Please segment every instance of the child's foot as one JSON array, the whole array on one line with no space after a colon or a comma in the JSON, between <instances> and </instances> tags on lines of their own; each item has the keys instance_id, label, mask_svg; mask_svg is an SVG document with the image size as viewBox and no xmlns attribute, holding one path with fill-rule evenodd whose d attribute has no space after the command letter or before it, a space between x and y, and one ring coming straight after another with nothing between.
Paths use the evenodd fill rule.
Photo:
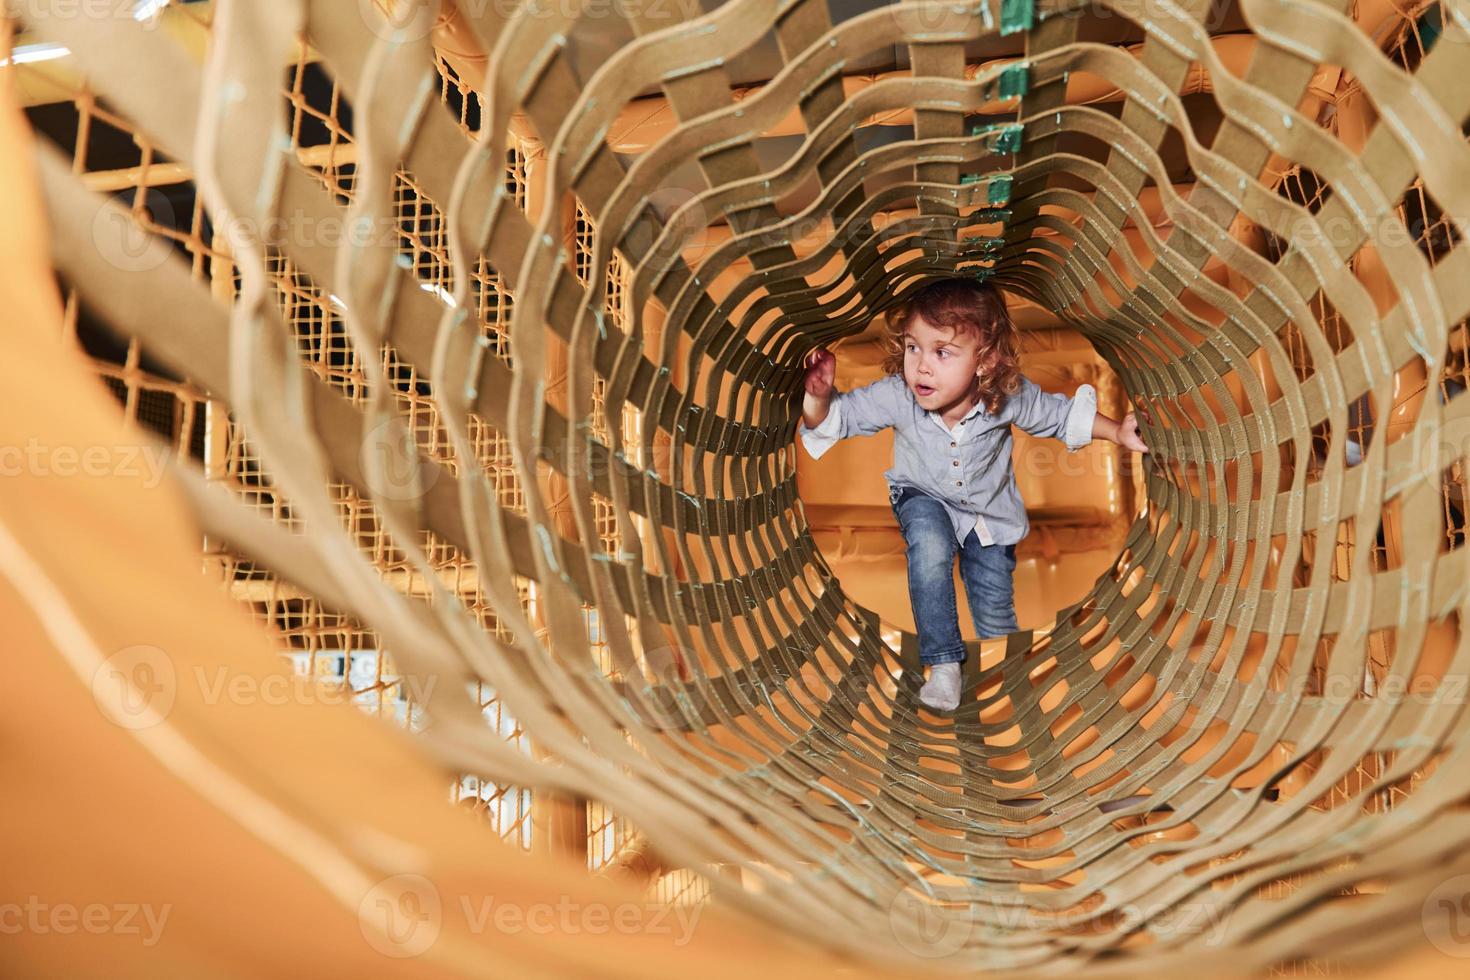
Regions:
<instances>
[{"instance_id":1,"label":"child's foot","mask_svg":"<svg viewBox=\"0 0 1470 980\"><path fill-rule=\"evenodd\" d=\"M958 707L961 681L960 663L944 663L930 667L928 680L921 688L919 694L920 700L930 708L940 711L951 711Z\"/></svg>"}]
</instances>

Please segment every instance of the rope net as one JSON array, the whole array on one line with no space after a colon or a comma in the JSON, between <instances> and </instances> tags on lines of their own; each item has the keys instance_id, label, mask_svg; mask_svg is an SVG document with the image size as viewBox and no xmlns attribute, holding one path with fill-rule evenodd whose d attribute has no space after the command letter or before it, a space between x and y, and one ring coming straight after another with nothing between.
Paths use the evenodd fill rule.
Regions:
<instances>
[{"instance_id":1,"label":"rope net","mask_svg":"<svg viewBox=\"0 0 1470 980\"><path fill-rule=\"evenodd\" d=\"M1056 972L1109 965L1135 972L1180 962L1286 973L1307 961L1347 963L1424 941L1426 897L1470 892L1466 785L1465 498L1470 260L1460 243L1470 202L1464 3L1058 2L474 4L186 3L137 17L78 17L40 0L12 4L14 74L30 111L68 334L85 351L130 420L161 438L205 540L204 564L305 672L405 726L451 777L450 794L514 847L538 849L541 836L579 836L593 871L641 866L660 900L727 904L865 964ZM1086 336L1144 417L1146 494L1113 566L1048 628L970 646L964 702L951 718L921 709L916 639L849 599L814 543L796 490L795 430L803 355L852 335L932 276L989 278ZM136 163L101 171L88 161L104 139L132 146ZM33 44L64 47L75 75L22 60Z\"/></svg>"}]
</instances>

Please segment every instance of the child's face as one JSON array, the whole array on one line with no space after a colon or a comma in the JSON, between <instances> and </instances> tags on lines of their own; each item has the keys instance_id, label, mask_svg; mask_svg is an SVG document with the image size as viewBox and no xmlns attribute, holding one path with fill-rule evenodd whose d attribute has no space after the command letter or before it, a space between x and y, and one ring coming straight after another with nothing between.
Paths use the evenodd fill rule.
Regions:
<instances>
[{"instance_id":1,"label":"child's face","mask_svg":"<svg viewBox=\"0 0 1470 980\"><path fill-rule=\"evenodd\" d=\"M912 318L902 338L904 346L904 379L922 408L942 414L960 407L974 390L979 362L976 339L971 332L959 333L931 325L916 313Z\"/></svg>"}]
</instances>

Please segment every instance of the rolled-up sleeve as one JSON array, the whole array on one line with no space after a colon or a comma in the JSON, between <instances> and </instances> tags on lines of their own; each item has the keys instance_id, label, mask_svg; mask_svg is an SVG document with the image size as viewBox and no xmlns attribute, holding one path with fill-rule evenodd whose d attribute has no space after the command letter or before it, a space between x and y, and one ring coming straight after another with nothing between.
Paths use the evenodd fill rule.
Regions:
<instances>
[{"instance_id":1,"label":"rolled-up sleeve","mask_svg":"<svg viewBox=\"0 0 1470 980\"><path fill-rule=\"evenodd\" d=\"M1011 397L1015 407L1011 422L1030 434L1041 437L1056 438L1064 442L1069 452L1075 452L1091 442L1093 425L1097 413L1096 390L1091 384L1081 384L1073 396L1045 392L1028 378L1022 376L1022 388Z\"/></svg>"},{"instance_id":2,"label":"rolled-up sleeve","mask_svg":"<svg viewBox=\"0 0 1470 980\"><path fill-rule=\"evenodd\" d=\"M855 435L870 435L894 424L902 404L900 400L904 393L902 379L895 375L891 375L847 392L836 392L830 401L827 415L817 427L808 427L803 420L799 425L798 433L809 454L814 458L819 458L837 441Z\"/></svg>"},{"instance_id":3,"label":"rolled-up sleeve","mask_svg":"<svg viewBox=\"0 0 1470 980\"><path fill-rule=\"evenodd\" d=\"M842 423L842 411L839 397L834 396L829 405L827 415L819 425L814 428L806 426L804 421L799 424L799 432L804 446L813 459L819 458L834 444L841 439Z\"/></svg>"},{"instance_id":4,"label":"rolled-up sleeve","mask_svg":"<svg viewBox=\"0 0 1470 980\"><path fill-rule=\"evenodd\" d=\"M1071 453L1084 447L1092 441L1093 426L1097 412L1096 391L1091 384L1082 384L1072 398L1064 429L1063 440Z\"/></svg>"}]
</instances>

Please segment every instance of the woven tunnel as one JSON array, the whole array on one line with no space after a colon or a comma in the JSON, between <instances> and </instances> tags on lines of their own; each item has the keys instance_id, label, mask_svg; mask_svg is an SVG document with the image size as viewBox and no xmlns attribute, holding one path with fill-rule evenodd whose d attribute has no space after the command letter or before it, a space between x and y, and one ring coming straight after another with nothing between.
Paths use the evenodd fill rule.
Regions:
<instances>
[{"instance_id":1,"label":"woven tunnel","mask_svg":"<svg viewBox=\"0 0 1470 980\"><path fill-rule=\"evenodd\" d=\"M647 862L725 905L865 967L1050 972L1352 964L1427 942L1466 955L1438 913L1470 895L1464 480L1470 259L1461 243L1470 203L1467 7L1396 2L836 2L409 4L282 2L170 5L150 19L59 16L47 2L13 3L15 44L64 47L73 73L17 74L31 103L49 86L93 124L60 139L54 120L32 113L53 256L73 330L96 322L125 354L92 354L128 415L172 442L171 472L206 537L206 565L308 671L369 672L360 699L398 720L510 843L521 843L532 804L554 830L601 817ZM815 543L796 487L802 358L854 336L925 281L958 274L992 281L1081 334L1116 376L1151 448L1122 550L1083 600L1058 609L1053 626L970 644L962 707L949 717L921 708L916 638L852 599ZM91 173L86 142L123 133L141 153L128 172Z\"/></svg>"}]
</instances>

